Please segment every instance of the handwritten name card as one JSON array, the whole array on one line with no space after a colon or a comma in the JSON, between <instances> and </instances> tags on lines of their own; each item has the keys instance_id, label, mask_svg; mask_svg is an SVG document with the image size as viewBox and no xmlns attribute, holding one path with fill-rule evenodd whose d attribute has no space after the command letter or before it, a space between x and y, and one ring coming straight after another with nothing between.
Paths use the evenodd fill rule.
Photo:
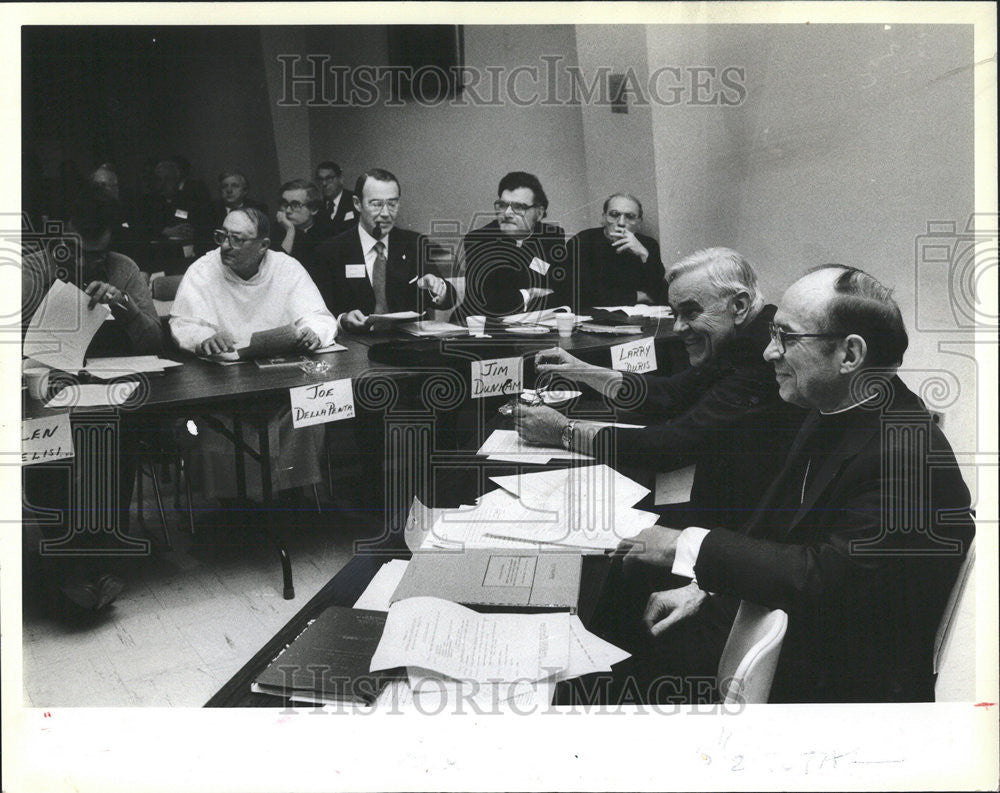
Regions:
<instances>
[{"instance_id":1,"label":"handwritten name card","mask_svg":"<svg viewBox=\"0 0 1000 793\"><path fill-rule=\"evenodd\" d=\"M657 370L655 347L653 338L644 338L617 345L611 347L612 368L621 371L637 373L643 373Z\"/></svg>"},{"instance_id":2,"label":"handwritten name card","mask_svg":"<svg viewBox=\"0 0 1000 793\"><path fill-rule=\"evenodd\" d=\"M354 418L355 412L351 378L329 381L289 389L292 413L293 427L298 428Z\"/></svg>"},{"instance_id":3,"label":"handwritten name card","mask_svg":"<svg viewBox=\"0 0 1000 793\"><path fill-rule=\"evenodd\" d=\"M483 398L513 394L518 394L522 389L522 376L523 360L519 357L492 359L471 362L471 398Z\"/></svg>"},{"instance_id":4,"label":"handwritten name card","mask_svg":"<svg viewBox=\"0 0 1000 793\"><path fill-rule=\"evenodd\" d=\"M22 465L30 465L73 457L74 455L69 415L65 413L59 415L34 419L22 420Z\"/></svg>"}]
</instances>

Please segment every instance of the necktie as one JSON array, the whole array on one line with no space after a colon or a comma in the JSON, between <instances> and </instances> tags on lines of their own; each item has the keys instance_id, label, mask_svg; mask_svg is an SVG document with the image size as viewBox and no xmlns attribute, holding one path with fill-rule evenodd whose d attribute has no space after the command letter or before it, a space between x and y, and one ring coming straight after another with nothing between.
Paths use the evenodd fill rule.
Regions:
<instances>
[{"instance_id":1,"label":"necktie","mask_svg":"<svg viewBox=\"0 0 1000 793\"><path fill-rule=\"evenodd\" d=\"M386 298L386 268L387 262L385 254L385 244L380 241L375 244L376 257L373 268L372 277L372 285L375 297L375 309L374 313L379 314L389 313Z\"/></svg>"}]
</instances>

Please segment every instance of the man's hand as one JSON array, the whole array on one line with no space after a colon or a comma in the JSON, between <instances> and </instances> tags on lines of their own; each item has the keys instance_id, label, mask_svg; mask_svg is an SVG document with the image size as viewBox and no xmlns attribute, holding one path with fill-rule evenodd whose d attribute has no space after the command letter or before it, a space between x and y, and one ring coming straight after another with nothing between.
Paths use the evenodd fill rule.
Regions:
<instances>
[{"instance_id":1,"label":"man's hand","mask_svg":"<svg viewBox=\"0 0 1000 793\"><path fill-rule=\"evenodd\" d=\"M287 231L294 229L294 224L289 220L285 211L278 209L275 215L276 220L279 225Z\"/></svg>"},{"instance_id":2,"label":"man's hand","mask_svg":"<svg viewBox=\"0 0 1000 793\"><path fill-rule=\"evenodd\" d=\"M536 380L543 375L557 374L572 381L584 383L601 393L605 393L610 397L614 397L623 378L620 372L586 363L557 346L540 352L535 355Z\"/></svg>"},{"instance_id":3,"label":"man's hand","mask_svg":"<svg viewBox=\"0 0 1000 793\"><path fill-rule=\"evenodd\" d=\"M447 293L447 284L444 279L430 273L427 273L419 278L416 282L417 287L429 292L431 298L434 303L440 303L444 298Z\"/></svg>"},{"instance_id":4,"label":"man's hand","mask_svg":"<svg viewBox=\"0 0 1000 793\"><path fill-rule=\"evenodd\" d=\"M637 255L644 264L648 258L650 252L643 246L634 233L626 229L617 229L611 233L611 243L617 254L620 254L627 251Z\"/></svg>"},{"instance_id":5,"label":"man's hand","mask_svg":"<svg viewBox=\"0 0 1000 793\"><path fill-rule=\"evenodd\" d=\"M318 349L321 345L318 335L310 328L304 326L299 328L297 335L296 346L299 349L309 351Z\"/></svg>"},{"instance_id":6,"label":"man's hand","mask_svg":"<svg viewBox=\"0 0 1000 793\"><path fill-rule=\"evenodd\" d=\"M208 356L217 355L226 352L230 352L235 350L235 341L226 331L220 331L201 342L195 349L196 354L200 356Z\"/></svg>"},{"instance_id":7,"label":"man's hand","mask_svg":"<svg viewBox=\"0 0 1000 793\"><path fill-rule=\"evenodd\" d=\"M562 431L569 421L557 411L547 406L539 406L533 407L517 404L512 412L516 429L520 437L530 444L561 447L561 441Z\"/></svg>"},{"instance_id":8,"label":"man's hand","mask_svg":"<svg viewBox=\"0 0 1000 793\"><path fill-rule=\"evenodd\" d=\"M342 316L340 321L341 325L345 330L356 331L365 330L370 324L370 318L360 310L356 309L346 313Z\"/></svg>"},{"instance_id":9,"label":"man's hand","mask_svg":"<svg viewBox=\"0 0 1000 793\"><path fill-rule=\"evenodd\" d=\"M122 291L112 285L105 282L95 280L88 284L84 291L90 298L88 305L88 309L92 309L99 304L115 305L123 308L127 306L127 299Z\"/></svg>"},{"instance_id":10,"label":"man's hand","mask_svg":"<svg viewBox=\"0 0 1000 793\"><path fill-rule=\"evenodd\" d=\"M636 295L636 304L653 305L653 300L649 294L641 290L637 290Z\"/></svg>"},{"instance_id":11,"label":"man's hand","mask_svg":"<svg viewBox=\"0 0 1000 793\"><path fill-rule=\"evenodd\" d=\"M661 571L669 573L672 568L676 551L677 541L681 533L680 530L655 525L642 531L632 539L624 540L619 545L618 551L628 550L622 561L623 574L628 577L651 571Z\"/></svg>"},{"instance_id":12,"label":"man's hand","mask_svg":"<svg viewBox=\"0 0 1000 793\"><path fill-rule=\"evenodd\" d=\"M684 587L652 593L649 599L642 619L653 638L658 636L675 624L697 614L708 595L693 582Z\"/></svg>"},{"instance_id":13,"label":"man's hand","mask_svg":"<svg viewBox=\"0 0 1000 793\"><path fill-rule=\"evenodd\" d=\"M162 231L163 236L171 240L184 241L188 241L194 239L194 228L189 222L182 222L171 226L164 227Z\"/></svg>"}]
</instances>

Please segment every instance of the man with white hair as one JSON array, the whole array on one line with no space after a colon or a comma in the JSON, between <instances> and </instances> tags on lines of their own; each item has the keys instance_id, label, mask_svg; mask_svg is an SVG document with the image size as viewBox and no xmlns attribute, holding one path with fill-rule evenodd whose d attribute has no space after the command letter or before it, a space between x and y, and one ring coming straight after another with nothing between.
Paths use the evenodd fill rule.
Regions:
<instances>
[{"instance_id":1,"label":"man with white hair","mask_svg":"<svg viewBox=\"0 0 1000 793\"><path fill-rule=\"evenodd\" d=\"M674 526L695 522L734 527L745 521L786 450L803 414L780 400L773 374L761 355L769 340L768 327L776 308L764 303L753 268L738 252L724 248L710 248L693 254L667 268L669 300L675 315L674 330L684 344L691 367L671 376L639 375L587 364L559 348L542 351L534 358L539 377L557 375L593 387L614 407L632 407L648 419L650 425L640 429L610 428L598 423L567 417L548 407L519 407L515 413L516 428L527 442L558 446L604 458L618 469L664 472L696 464L690 505L670 509L664 520Z\"/></svg>"}]
</instances>

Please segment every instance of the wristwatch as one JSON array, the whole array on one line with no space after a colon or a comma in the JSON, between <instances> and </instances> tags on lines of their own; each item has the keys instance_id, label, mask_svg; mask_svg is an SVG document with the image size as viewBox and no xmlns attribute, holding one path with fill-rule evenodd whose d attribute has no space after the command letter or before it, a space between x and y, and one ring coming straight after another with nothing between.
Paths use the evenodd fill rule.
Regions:
<instances>
[{"instance_id":1,"label":"wristwatch","mask_svg":"<svg viewBox=\"0 0 1000 793\"><path fill-rule=\"evenodd\" d=\"M571 451L574 430L577 423L575 420L569 420L562 430L561 441L563 448L567 451Z\"/></svg>"}]
</instances>

